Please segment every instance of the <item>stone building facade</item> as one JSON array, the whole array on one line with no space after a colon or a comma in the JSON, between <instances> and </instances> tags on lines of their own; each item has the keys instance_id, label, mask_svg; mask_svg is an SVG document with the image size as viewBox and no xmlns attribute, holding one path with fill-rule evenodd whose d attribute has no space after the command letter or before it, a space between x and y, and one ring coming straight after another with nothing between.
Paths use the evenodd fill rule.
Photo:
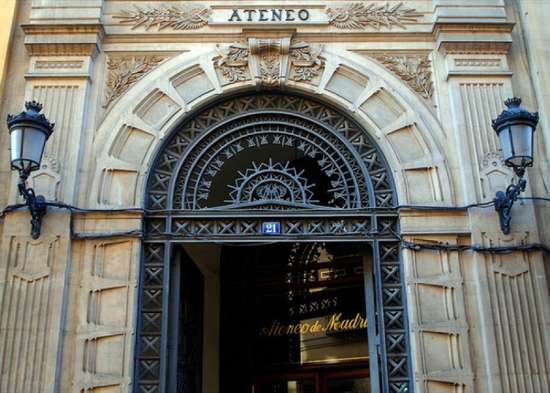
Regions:
<instances>
[{"instance_id":1,"label":"stone building facade","mask_svg":"<svg viewBox=\"0 0 550 393\"><path fill-rule=\"evenodd\" d=\"M540 246L506 253L488 252L486 248L550 244L550 203L527 199L514 205L511 234L502 234L494 208L481 206L513 180L513 172L502 163L499 143L490 123L502 110L504 99L520 95L526 108L540 111L533 168L528 169L526 196L549 197L550 123L549 34L544 26L550 15L550 2L531 0L298 1L287 3L259 0L249 2L154 0L23 0L8 2L15 15L3 25L12 27L2 76L1 114L19 113L25 101L38 100L56 129L46 146L41 168L27 182L49 200L79 208L48 208L40 238L31 239L28 210L7 211L0 219L0 392L73 392L86 393L199 391L181 385L171 323L179 313L172 306L176 249L183 244L192 260L216 254L221 244L266 243L260 229L266 220L282 226L280 237L268 237L274 242L369 243L367 299L370 387L372 392L548 392L550 388L550 260ZM356 183L331 193L335 209L241 210L246 180L266 168L291 178L302 193L301 206L311 207L304 176L266 158L286 157L286 148L314 157L329 180ZM220 326L205 317L202 332L202 392L224 391L215 371L224 365L209 343L218 341ZM9 137L6 125L0 137L0 206L18 204L17 177L9 168ZM223 172L223 183L240 192L228 193L229 203L207 210L217 197L216 175ZM202 313L219 306L219 288L210 290L206 279ZM214 164L223 152L225 163L239 155L237 178ZM236 133L251 124L241 143L226 136ZM270 187L270 197L283 193ZM333 158L333 168L322 167Z\"/></svg>"}]
</instances>

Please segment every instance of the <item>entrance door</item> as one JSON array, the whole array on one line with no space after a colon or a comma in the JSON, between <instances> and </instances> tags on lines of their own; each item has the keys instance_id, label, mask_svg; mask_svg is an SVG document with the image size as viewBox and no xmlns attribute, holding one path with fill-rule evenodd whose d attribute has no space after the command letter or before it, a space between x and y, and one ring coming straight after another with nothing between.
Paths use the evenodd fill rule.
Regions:
<instances>
[{"instance_id":1,"label":"entrance door","mask_svg":"<svg viewBox=\"0 0 550 393\"><path fill-rule=\"evenodd\" d=\"M280 393L370 393L367 305L373 307L372 294L365 294L364 260L371 249L360 243L279 243L259 246L223 247L221 260L220 392Z\"/></svg>"}]
</instances>

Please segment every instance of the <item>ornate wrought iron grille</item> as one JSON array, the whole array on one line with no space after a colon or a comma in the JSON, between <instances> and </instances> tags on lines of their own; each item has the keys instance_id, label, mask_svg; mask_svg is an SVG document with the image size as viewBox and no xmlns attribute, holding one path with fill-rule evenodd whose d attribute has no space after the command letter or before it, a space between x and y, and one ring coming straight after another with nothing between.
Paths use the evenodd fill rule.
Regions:
<instances>
[{"instance_id":1,"label":"ornate wrought iron grille","mask_svg":"<svg viewBox=\"0 0 550 393\"><path fill-rule=\"evenodd\" d=\"M379 361L370 371L379 374L381 391L395 393L413 392L412 383L405 306L405 292L399 255L398 218L395 208L396 200L390 172L380 152L367 133L350 118L333 108L317 101L297 95L257 92L230 98L197 112L185 122L167 139L150 171L146 200L148 211L145 221L146 234L141 272L140 301L135 377L135 391L139 393L166 393L169 280L172 244L183 242L243 242L266 241L266 235L261 234L262 222L279 221L281 230L276 240L297 242L368 241L372 244L376 302L376 343Z\"/></svg>"}]
</instances>

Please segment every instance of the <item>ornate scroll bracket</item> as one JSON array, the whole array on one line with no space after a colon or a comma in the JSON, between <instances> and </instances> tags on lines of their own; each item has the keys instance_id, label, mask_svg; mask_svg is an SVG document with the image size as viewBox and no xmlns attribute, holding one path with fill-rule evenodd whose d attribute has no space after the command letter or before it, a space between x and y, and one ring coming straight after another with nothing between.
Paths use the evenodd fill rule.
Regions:
<instances>
[{"instance_id":1,"label":"ornate scroll bracket","mask_svg":"<svg viewBox=\"0 0 550 393\"><path fill-rule=\"evenodd\" d=\"M208 24L208 19L211 14L211 9L203 6L189 7L179 7L174 5L168 6L142 8L135 5L133 10L124 10L113 18L120 19L119 23L129 25L134 29L143 26L147 31L152 27L156 27L159 31L167 28L171 28L175 30L190 30L200 28Z\"/></svg>"},{"instance_id":2,"label":"ornate scroll bracket","mask_svg":"<svg viewBox=\"0 0 550 393\"><path fill-rule=\"evenodd\" d=\"M106 108L138 81L160 64L166 58L155 56L134 56L132 57L108 58L107 63L107 68L109 72L106 84L105 101L102 108Z\"/></svg>"},{"instance_id":3,"label":"ornate scroll bracket","mask_svg":"<svg viewBox=\"0 0 550 393\"><path fill-rule=\"evenodd\" d=\"M420 94L423 98L427 99L431 98L433 91L433 85L431 75L431 66L430 61L427 56L405 55L386 55L383 54L374 56L381 64L394 73L401 79L407 83L416 93Z\"/></svg>"},{"instance_id":4,"label":"ornate scroll bracket","mask_svg":"<svg viewBox=\"0 0 550 393\"><path fill-rule=\"evenodd\" d=\"M224 78L230 83L246 80L248 70L258 86L271 87L281 86L285 84L289 76L290 68L294 70L292 80L310 82L319 75L325 64L325 59L321 56L322 46L314 47L304 42L291 42L289 37L280 39L264 39L250 38L248 44L242 43L231 44L226 50L218 49L220 56L214 59L214 65L220 69Z\"/></svg>"},{"instance_id":5,"label":"ornate scroll bracket","mask_svg":"<svg viewBox=\"0 0 550 393\"><path fill-rule=\"evenodd\" d=\"M344 7L332 8L327 8L326 11L329 19L329 23L340 29L362 30L368 27L372 27L378 31L382 26L391 29L394 25L406 30L406 24L415 23L423 14L418 12L414 9L404 7L402 2L392 5L388 3L380 5L380 4L364 2L357 2Z\"/></svg>"}]
</instances>

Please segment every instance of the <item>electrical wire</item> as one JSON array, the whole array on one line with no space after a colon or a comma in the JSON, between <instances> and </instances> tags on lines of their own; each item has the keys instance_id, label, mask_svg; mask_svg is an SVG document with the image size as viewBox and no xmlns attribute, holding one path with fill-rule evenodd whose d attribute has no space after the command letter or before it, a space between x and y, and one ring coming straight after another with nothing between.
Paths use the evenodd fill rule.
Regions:
<instances>
[{"instance_id":1,"label":"electrical wire","mask_svg":"<svg viewBox=\"0 0 550 393\"><path fill-rule=\"evenodd\" d=\"M550 254L550 247L539 243L514 245L510 246L488 247L477 245L459 245L437 242L439 243L424 243L412 242L405 240L397 233L393 233L403 248L415 251L424 251L422 250L457 252L471 251L484 253L503 254L517 252L525 252L540 251ZM404 209L423 211L431 210L434 211L465 211L472 208L487 208L495 206L495 200L485 202L460 206L418 205L399 205L394 208L398 211ZM140 208L123 208L107 209L83 208L63 203L55 202L46 202L47 206L65 209L75 212L100 213L121 213L128 212L155 213L164 212L157 210L151 210ZM119 237L132 237L143 238L143 232L136 230L122 232L92 233L73 233L73 239L95 239ZM0 218L11 212L26 207L26 204L13 204L5 207L0 213ZM519 200L526 200L550 202L550 198L544 197L520 197ZM278 241L274 240L273 242L269 241L264 242L264 244L270 244ZM244 245L239 242L233 244L241 246ZM245 244L255 245L259 244L255 242Z\"/></svg>"}]
</instances>

